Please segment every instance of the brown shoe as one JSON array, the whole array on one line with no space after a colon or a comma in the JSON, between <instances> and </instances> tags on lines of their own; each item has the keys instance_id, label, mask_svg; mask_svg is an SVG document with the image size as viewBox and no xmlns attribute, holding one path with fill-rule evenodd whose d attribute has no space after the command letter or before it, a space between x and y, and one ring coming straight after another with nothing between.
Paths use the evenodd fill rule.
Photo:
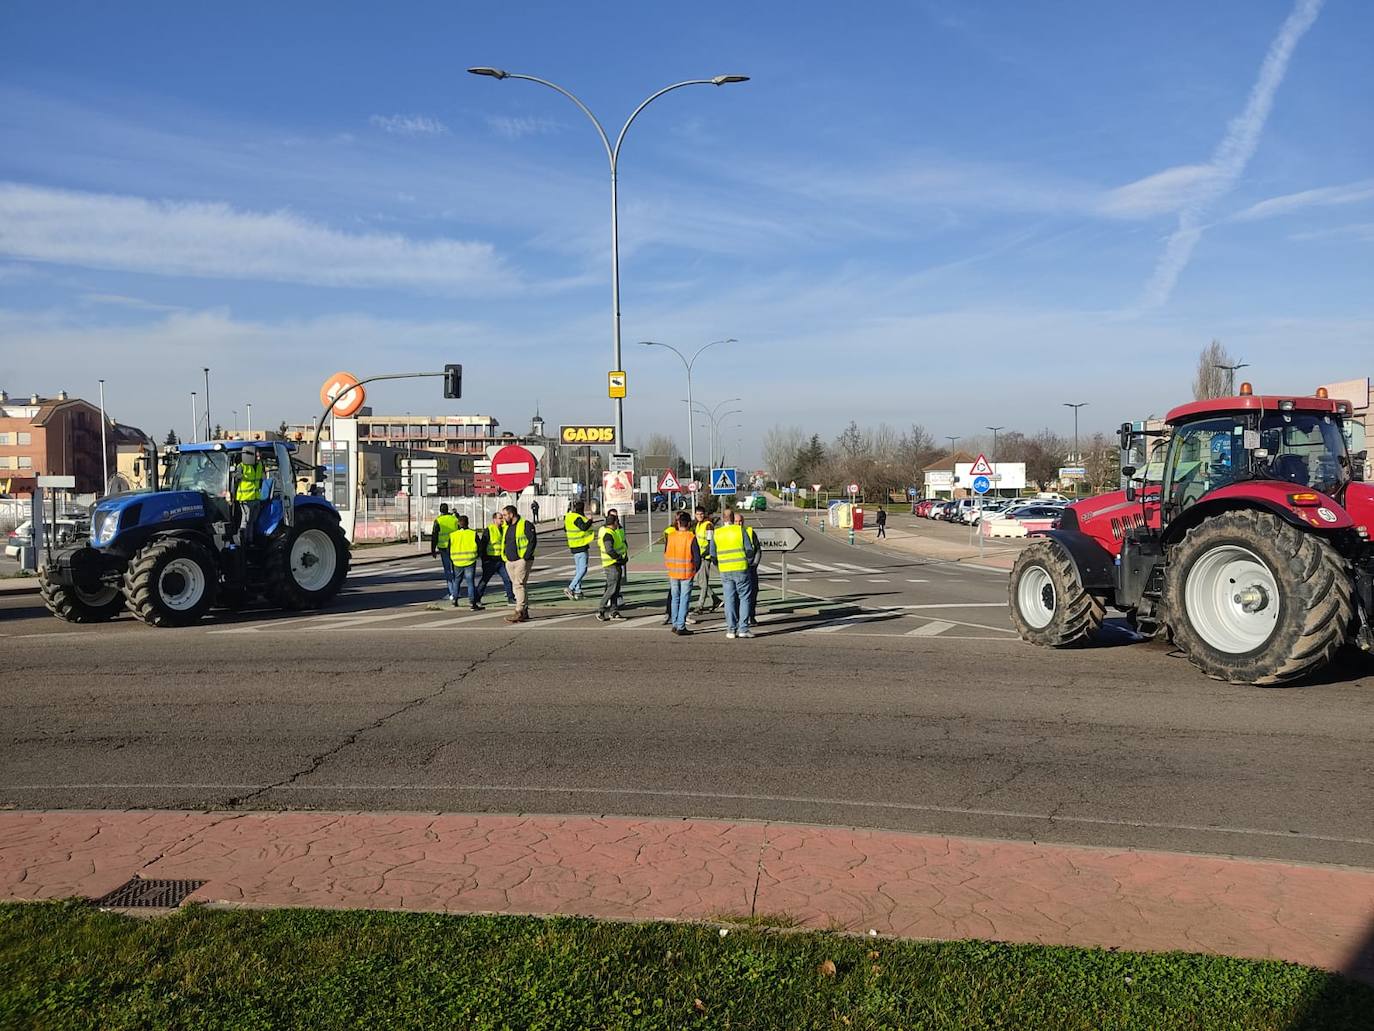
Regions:
<instances>
[{"instance_id":1,"label":"brown shoe","mask_svg":"<svg viewBox=\"0 0 1374 1031\"><path fill-rule=\"evenodd\" d=\"M512 624L520 622L521 618L519 613L513 613L507 616L504 621Z\"/></svg>"},{"instance_id":2,"label":"brown shoe","mask_svg":"<svg viewBox=\"0 0 1374 1031\"><path fill-rule=\"evenodd\" d=\"M521 611L518 615L517 622L528 622L531 618L528 611Z\"/></svg>"}]
</instances>

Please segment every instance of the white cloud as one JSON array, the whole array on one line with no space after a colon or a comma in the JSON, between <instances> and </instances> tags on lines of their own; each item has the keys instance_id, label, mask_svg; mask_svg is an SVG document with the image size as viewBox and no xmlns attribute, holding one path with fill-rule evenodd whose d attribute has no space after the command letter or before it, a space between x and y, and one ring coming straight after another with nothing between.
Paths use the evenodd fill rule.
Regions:
<instances>
[{"instance_id":1,"label":"white cloud","mask_svg":"<svg viewBox=\"0 0 1374 1031\"><path fill-rule=\"evenodd\" d=\"M397 114L388 116L374 115L369 118L369 124L388 133L411 136L432 136L448 134L449 129L442 121L429 116L416 114L408 115Z\"/></svg>"},{"instance_id":2,"label":"white cloud","mask_svg":"<svg viewBox=\"0 0 1374 1031\"><path fill-rule=\"evenodd\" d=\"M1306 208L1320 206L1333 206L1356 203L1374 198L1374 179L1344 185L1313 189L1271 198L1255 204L1231 216L1232 221L1249 221L1275 217Z\"/></svg>"},{"instance_id":3,"label":"white cloud","mask_svg":"<svg viewBox=\"0 0 1374 1031\"><path fill-rule=\"evenodd\" d=\"M508 139L518 139L526 136L547 134L560 130L562 126L558 121L548 118L536 117L487 116L486 121L489 127L498 135Z\"/></svg>"},{"instance_id":4,"label":"white cloud","mask_svg":"<svg viewBox=\"0 0 1374 1031\"><path fill-rule=\"evenodd\" d=\"M1209 163L1212 173L1181 208L1177 227L1169 239L1144 292L1142 304L1147 308L1158 308L1167 302L1203 231L1203 219L1209 207L1233 188L1254 153L1296 45L1314 22L1320 12L1323 0L1298 0L1267 52L1244 109L1228 126Z\"/></svg>"},{"instance_id":5,"label":"white cloud","mask_svg":"<svg viewBox=\"0 0 1374 1031\"><path fill-rule=\"evenodd\" d=\"M1289 238L1298 241L1306 241L1328 239L1351 239L1374 242L1374 222L1364 222L1323 229L1292 234Z\"/></svg>"},{"instance_id":6,"label":"white cloud","mask_svg":"<svg viewBox=\"0 0 1374 1031\"><path fill-rule=\"evenodd\" d=\"M417 240L398 235L343 233L288 212L242 212L222 203L152 201L135 197L59 190L14 183L0 183L0 255L30 260L165 275L274 281L338 287L381 287L436 293L502 293L514 287L516 280L487 243L450 240Z\"/></svg>"},{"instance_id":7,"label":"white cloud","mask_svg":"<svg viewBox=\"0 0 1374 1031\"><path fill-rule=\"evenodd\" d=\"M1213 165L1184 165L1162 171L1106 192L1100 200L1099 209L1102 213L1113 217L1132 218L1145 218L1160 214L1176 212L1209 189L1219 172Z\"/></svg>"}]
</instances>

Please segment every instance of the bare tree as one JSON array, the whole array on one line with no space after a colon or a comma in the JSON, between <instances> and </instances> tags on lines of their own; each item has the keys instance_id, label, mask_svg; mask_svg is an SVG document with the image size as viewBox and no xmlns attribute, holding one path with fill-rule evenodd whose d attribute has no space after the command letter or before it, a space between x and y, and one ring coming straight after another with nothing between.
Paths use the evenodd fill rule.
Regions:
<instances>
[{"instance_id":1,"label":"bare tree","mask_svg":"<svg viewBox=\"0 0 1374 1031\"><path fill-rule=\"evenodd\" d=\"M1113 490L1119 488L1121 463L1118 442L1098 431L1086 444L1084 456L1088 485L1097 491Z\"/></svg>"},{"instance_id":2,"label":"bare tree","mask_svg":"<svg viewBox=\"0 0 1374 1031\"><path fill-rule=\"evenodd\" d=\"M868 442L865 436L854 421L852 420L836 439L836 449L844 456L851 459L855 459L865 455L868 449Z\"/></svg>"},{"instance_id":3,"label":"bare tree","mask_svg":"<svg viewBox=\"0 0 1374 1031\"><path fill-rule=\"evenodd\" d=\"M680 452L674 440L665 434L657 433L650 435L639 448L640 459L646 469L653 470L672 468L675 472L679 471L682 463Z\"/></svg>"},{"instance_id":4,"label":"bare tree","mask_svg":"<svg viewBox=\"0 0 1374 1031\"><path fill-rule=\"evenodd\" d=\"M1024 446L1020 460L1025 462L1027 479L1036 483L1039 490L1044 490L1058 478L1058 470L1062 465L1070 445L1066 439L1047 428L1042 430L1033 437L1024 440Z\"/></svg>"},{"instance_id":5,"label":"bare tree","mask_svg":"<svg viewBox=\"0 0 1374 1031\"><path fill-rule=\"evenodd\" d=\"M1226 396L1231 386L1232 375L1230 371L1221 367L1237 364L1235 360L1219 341L1214 339L1200 354L1193 384L1193 395L1195 400L1203 400Z\"/></svg>"},{"instance_id":6,"label":"bare tree","mask_svg":"<svg viewBox=\"0 0 1374 1031\"><path fill-rule=\"evenodd\" d=\"M764 433L762 444L762 455L765 469L768 475L780 482L789 481L796 476L806 438L800 427L776 425Z\"/></svg>"}]
</instances>

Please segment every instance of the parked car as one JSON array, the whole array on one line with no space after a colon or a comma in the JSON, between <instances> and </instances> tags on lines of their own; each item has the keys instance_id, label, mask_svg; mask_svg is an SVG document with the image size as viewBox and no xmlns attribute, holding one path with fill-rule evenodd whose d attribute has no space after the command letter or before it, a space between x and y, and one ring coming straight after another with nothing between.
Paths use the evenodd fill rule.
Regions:
<instances>
[{"instance_id":1,"label":"parked car","mask_svg":"<svg viewBox=\"0 0 1374 1031\"><path fill-rule=\"evenodd\" d=\"M767 504L766 497L761 493L755 492L754 494L739 501L737 506L740 511L763 511L767 509Z\"/></svg>"},{"instance_id":2,"label":"parked car","mask_svg":"<svg viewBox=\"0 0 1374 1031\"><path fill-rule=\"evenodd\" d=\"M55 547L67 545L76 541L85 535L81 522L74 519L58 518L56 525L56 533L54 537L54 523L45 521L45 544L50 543ZM6 557L18 557L21 547L31 547L33 543L33 520L24 520L7 537L5 551Z\"/></svg>"},{"instance_id":3,"label":"parked car","mask_svg":"<svg viewBox=\"0 0 1374 1031\"><path fill-rule=\"evenodd\" d=\"M1020 521L1058 518L1062 513L1065 506L1060 504L1045 503L1025 505L1007 512L1003 517Z\"/></svg>"}]
</instances>

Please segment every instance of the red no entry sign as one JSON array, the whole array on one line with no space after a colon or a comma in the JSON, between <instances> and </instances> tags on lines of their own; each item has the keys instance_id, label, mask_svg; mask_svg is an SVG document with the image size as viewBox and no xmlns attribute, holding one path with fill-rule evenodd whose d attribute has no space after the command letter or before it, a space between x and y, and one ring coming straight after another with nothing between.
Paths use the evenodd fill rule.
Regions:
<instances>
[{"instance_id":1,"label":"red no entry sign","mask_svg":"<svg viewBox=\"0 0 1374 1031\"><path fill-rule=\"evenodd\" d=\"M500 490L516 494L533 484L537 466L536 459L530 451L520 446L508 445L497 451L491 461L491 479Z\"/></svg>"}]
</instances>

